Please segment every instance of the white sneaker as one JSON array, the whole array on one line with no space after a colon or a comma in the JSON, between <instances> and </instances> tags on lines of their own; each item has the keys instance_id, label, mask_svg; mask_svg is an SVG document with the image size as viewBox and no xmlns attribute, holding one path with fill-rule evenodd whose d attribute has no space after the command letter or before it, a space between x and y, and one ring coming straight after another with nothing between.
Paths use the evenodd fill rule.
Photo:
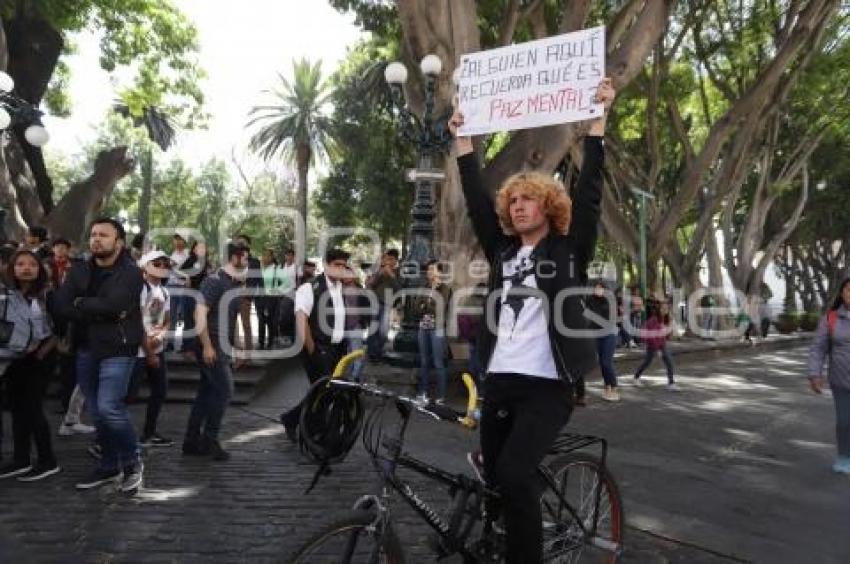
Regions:
<instances>
[{"instance_id":1,"label":"white sneaker","mask_svg":"<svg viewBox=\"0 0 850 564\"><path fill-rule=\"evenodd\" d=\"M612 402L616 402L620 401L620 397L619 392L616 388L609 388L604 390L603 395L604 400Z\"/></svg>"},{"instance_id":2,"label":"white sneaker","mask_svg":"<svg viewBox=\"0 0 850 564\"><path fill-rule=\"evenodd\" d=\"M678 391L680 390L677 384L678 383L673 382L672 383L668 383L667 386L668 391Z\"/></svg>"},{"instance_id":3,"label":"white sneaker","mask_svg":"<svg viewBox=\"0 0 850 564\"><path fill-rule=\"evenodd\" d=\"M646 387L647 385L645 381L641 378L633 378L633 385L636 387Z\"/></svg>"},{"instance_id":4,"label":"white sneaker","mask_svg":"<svg viewBox=\"0 0 850 564\"><path fill-rule=\"evenodd\" d=\"M424 394L419 394L414 400L415 403L421 407L425 406L427 405L429 401L427 395L423 393Z\"/></svg>"},{"instance_id":5,"label":"white sneaker","mask_svg":"<svg viewBox=\"0 0 850 564\"><path fill-rule=\"evenodd\" d=\"M89 434L95 432L95 427L78 422L79 423L68 424L63 422L60 426L58 432L59 436L70 436L76 434Z\"/></svg>"}]
</instances>

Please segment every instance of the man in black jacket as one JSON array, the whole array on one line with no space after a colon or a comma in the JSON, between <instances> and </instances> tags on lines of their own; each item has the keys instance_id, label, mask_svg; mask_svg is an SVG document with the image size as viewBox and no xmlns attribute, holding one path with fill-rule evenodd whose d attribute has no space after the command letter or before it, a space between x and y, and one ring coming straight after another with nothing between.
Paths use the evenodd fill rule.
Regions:
<instances>
[{"instance_id":1,"label":"man in black jacket","mask_svg":"<svg viewBox=\"0 0 850 564\"><path fill-rule=\"evenodd\" d=\"M594 341L579 334L588 328L581 294L587 281L586 271L596 244L601 196L605 116L591 123L590 131L584 142L584 159L572 203L563 187L551 175L524 171L507 179L498 193L495 207L485 188L470 138L456 138L457 157L468 213L490 266L489 291L500 293L496 308L486 308L479 341L479 357L486 372L481 427L481 455L472 462L482 464L486 481L501 492L506 535L508 563L536 563L542 561L542 519L536 470L571 413L572 384L596 364ZM615 95L609 79L601 82L595 99L609 109ZM448 125L454 135L463 121L463 116L456 112Z\"/></svg>"},{"instance_id":2,"label":"man in black jacket","mask_svg":"<svg viewBox=\"0 0 850 564\"><path fill-rule=\"evenodd\" d=\"M120 482L120 490L134 493L142 483L142 465L137 439L125 400L137 352L144 334L141 318L140 295L144 284L142 273L125 249L125 230L119 222L110 218L100 218L91 223L89 245L92 256L90 260L75 264L56 293L55 301L56 315L72 323L72 347L76 354L77 378L93 416L101 449L101 459L91 475L77 483L77 489L90 489L108 482Z\"/></svg>"}]
</instances>

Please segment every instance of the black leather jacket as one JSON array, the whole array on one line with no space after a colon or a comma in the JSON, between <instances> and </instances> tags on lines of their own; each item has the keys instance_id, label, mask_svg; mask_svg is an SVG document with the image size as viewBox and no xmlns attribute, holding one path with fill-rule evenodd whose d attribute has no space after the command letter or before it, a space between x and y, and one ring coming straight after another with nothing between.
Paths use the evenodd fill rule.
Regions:
<instances>
[{"instance_id":1,"label":"black leather jacket","mask_svg":"<svg viewBox=\"0 0 850 564\"><path fill-rule=\"evenodd\" d=\"M127 252L123 252L104 280L95 296L87 296L95 263L91 260L75 263L67 275L64 283L57 289L53 298L54 315L72 324L72 332L84 329L86 346L97 359L119 356L135 356L144 336L144 332L141 318L140 295L144 283L142 272ZM74 340L75 349L80 340L79 337Z\"/></svg>"},{"instance_id":2,"label":"black leather jacket","mask_svg":"<svg viewBox=\"0 0 850 564\"><path fill-rule=\"evenodd\" d=\"M584 159L576 188L572 196L572 221L567 235L550 232L534 249L531 256L538 262L547 261L544 276L539 270L536 276L537 287L548 297L547 321L549 326L549 339L556 368L560 379L573 383L596 366L595 340L591 337L568 336L556 328L554 307L560 307L559 317L568 329L589 330L588 319L584 316L585 304L581 291L565 298L557 296L562 289L584 289L587 284L587 266L592 259L598 234L604 153L602 137L586 137L584 141ZM502 292L502 264L516 255L521 246L520 237L504 235L491 198L486 191L482 181L477 157L472 153L457 158L468 212L478 239L490 264L489 292ZM500 308L485 308L485 322L481 324L478 350L482 366L488 367L498 336L489 329L497 327Z\"/></svg>"}]
</instances>

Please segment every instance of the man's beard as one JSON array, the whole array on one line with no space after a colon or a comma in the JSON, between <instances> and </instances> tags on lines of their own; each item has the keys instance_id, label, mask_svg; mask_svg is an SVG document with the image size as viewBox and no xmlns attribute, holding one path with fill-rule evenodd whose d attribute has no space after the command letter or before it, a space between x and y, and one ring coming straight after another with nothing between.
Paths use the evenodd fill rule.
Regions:
<instances>
[{"instance_id":1,"label":"man's beard","mask_svg":"<svg viewBox=\"0 0 850 564\"><path fill-rule=\"evenodd\" d=\"M114 256L120 251L120 247L115 247L107 251L103 249L96 251L92 251L92 256L96 258L103 259L110 258Z\"/></svg>"}]
</instances>

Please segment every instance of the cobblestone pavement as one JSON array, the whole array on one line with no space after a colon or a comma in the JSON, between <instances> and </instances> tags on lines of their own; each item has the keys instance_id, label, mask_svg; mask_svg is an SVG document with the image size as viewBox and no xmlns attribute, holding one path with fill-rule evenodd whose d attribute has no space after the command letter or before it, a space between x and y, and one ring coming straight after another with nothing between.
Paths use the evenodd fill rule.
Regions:
<instances>
[{"instance_id":1,"label":"cobblestone pavement","mask_svg":"<svg viewBox=\"0 0 850 564\"><path fill-rule=\"evenodd\" d=\"M234 458L226 464L180 456L178 446L147 453L145 489L132 499L109 490L75 492L72 483L90 469L91 461L85 453L87 437L55 437L55 446L64 472L39 484L0 481L0 562L282 562L309 534L364 493L373 491L374 478L359 442L347 460L338 466L308 495L303 494L315 470L285 438L279 425L258 415L275 413L267 401L244 410L231 408L224 424L225 445ZM796 507L781 508L790 496L781 496L773 506L745 505L758 502L745 498L727 508L719 498L729 494L718 467L726 467L732 480L749 480L751 488L760 489L760 473L770 471L769 490L774 493L785 482L803 498L796 476L783 481L783 465L762 462L761 440L743 432L730 444L728 429L719 430L711 402L733 402L742 402L754 393L775 393L763 381L766 376L736 379L724 375L739 358L729 358L722 362L681 367L684 391L672 397L664 389L625 390L621 404L592 403L573 418L577 430L603 434L611 440L611 467L620 482L628 521L626 562L673 562L692 563L762 561L759 554L733 538L742 528L764 526L751 534L770 536L770 522L786 520ZM466 471L462 453L476 446L477 436L456 426L419 419L414 420L407 443L411 451L452 471ZM801 420L790 422L808 432L793 436L815 451L809 464L815 469L828 463L828 448L814 445L818 439L828 444L832 412L812 400L801 408L805 417L815 417L804 426ZM427 530L408 510L397 504L398 529L411 563L427 561ZM835 485L835 478L822 471L814 473L820 491L811 503L825 502L824 519L836 517L832 497L843 491L850 500L850 481ZM162 433L179 440L187 414L187 406L167 405L163 414ZM771 411L769 405L763 411L772 431L789 432L782 411ZM821 546L812 562L838 562L837 551ZM414 479L414 485L426 500L442 500L443 492L430 490ZM709 520L712 534L691 534ZM679 459L686 460L687 472L674 475ZM789 362L797 362L802 352L796 349L787 354ZM717 497L709 486L713 481L724 493ZM747 428L749 413L739 420L741 429ZM781 528L770 542L783 542ZM133 407L138 422L143 415L140 406ZM649 372L650 379L660 381L660 372ZM824 533L826 539L837 529L828 526ZM599 390L595 383L591 385L592 401ZM693 464L709 469L700 475ZM818 537L800 542L823 543ZM748 469L737 466L746 457ZM801 508L813 515L807 501ZM679 453L669 445L683 445Z\"/></svg>"}]
</instances>

